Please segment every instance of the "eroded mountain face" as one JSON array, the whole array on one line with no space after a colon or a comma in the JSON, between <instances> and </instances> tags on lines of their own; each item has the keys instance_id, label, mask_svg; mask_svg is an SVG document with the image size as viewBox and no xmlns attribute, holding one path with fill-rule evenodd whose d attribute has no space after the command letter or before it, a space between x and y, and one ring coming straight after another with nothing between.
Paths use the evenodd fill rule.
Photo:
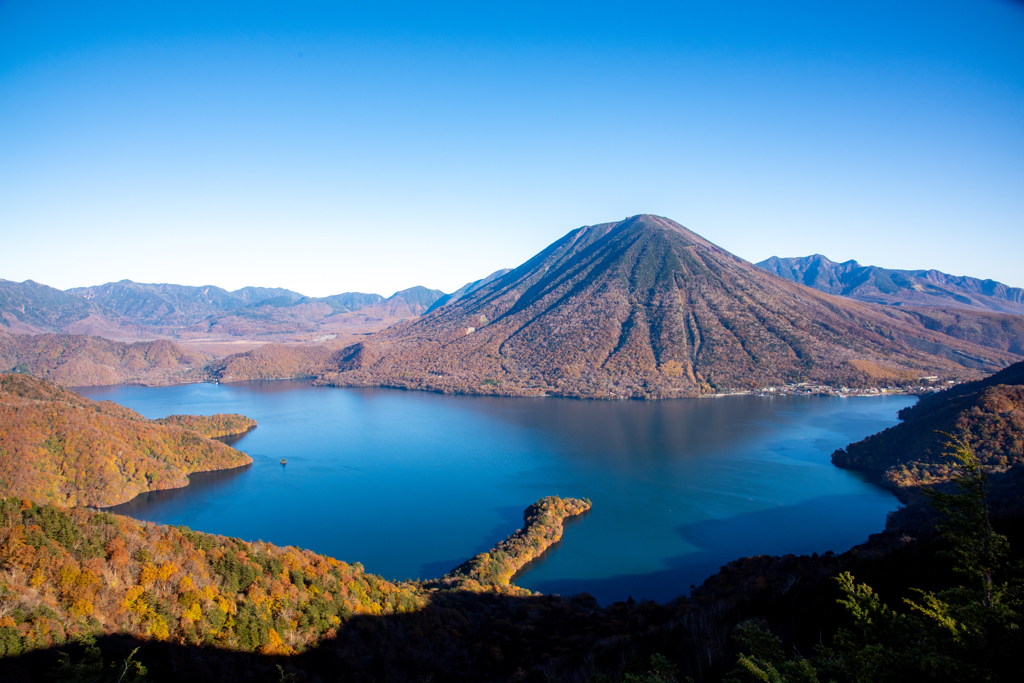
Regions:
<instances>
[{"instance_id":1,"label":"eroded mountain face","mask_svg":"<svg viewBox=\"0 0 1024 683\"><path fill-rule=\"evenodd\" d=\"M968 377L1003 367L1019 357L925 329L918 319L899 311L831 296L772 275L718 247L669 219L641 214L623 221L575 229L526 263L464 297L413 322L398 325L370 337L344 355L337 371L323 375L321 382L342 385L375 384L448 391L594 396L666 397L767 386L806 380L854 386L915 381L922 375Z\"/></svg>"}]
</instances>

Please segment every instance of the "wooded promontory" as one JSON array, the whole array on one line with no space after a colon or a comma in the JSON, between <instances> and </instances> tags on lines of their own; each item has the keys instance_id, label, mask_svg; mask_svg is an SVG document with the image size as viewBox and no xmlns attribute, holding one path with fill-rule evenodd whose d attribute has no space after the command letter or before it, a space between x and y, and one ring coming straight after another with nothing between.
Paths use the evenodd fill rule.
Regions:
<instances>
[{"instance_id":1,"label":"wooded promontory","mask_svg":"<svg viewBox=\"0 0 1024 683\"><path fill-rule=\"evenodd\" d=\"M62 387L30 376L17 374L0 374L0 492L42 503L104 507L124 503L143 492L187 486L189 473L240 467L253 462L249 456L207 436L246 431L256 423L241 415L173 416L162 421L148 420L138 413L108 401L94 402Z\"/></svg>"}]
</instances>

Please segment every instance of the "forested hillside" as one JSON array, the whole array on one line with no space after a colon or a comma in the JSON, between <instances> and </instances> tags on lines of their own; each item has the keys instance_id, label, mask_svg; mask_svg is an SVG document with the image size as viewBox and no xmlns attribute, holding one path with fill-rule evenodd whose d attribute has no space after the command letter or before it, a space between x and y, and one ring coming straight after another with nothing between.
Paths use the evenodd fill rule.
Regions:
<instances>
[{"instance_id":1,"label":"forested hillside","mask_svg":"<svg viewBox=\"0 0 1024 683\"><path fill-rule=\"evenodd\" d=\"M197 533L187 529L143 523L123 516L32 503L18 498L0 498L0 565L5 573L0 582L5 614L0 619L0 656L9 656L101 633L127 633L138 637L275 654L290 654L319 640L355 614L383 614L414 609L423 603L417 586L395 584L363 572L361 567L302 550Z\"/></svg>"},{"instance_id":2,"label":"forested hillside","mask_svg":"<svg viewBox=\"0 0 1024 683\"><path fill-rule=\"evenodd\" d=\"M206 371L210 377L222 382L257 380L286 379L304 377L315 377L332 368L338 349L331 345L312 345L308 346L269 344L250 351L234 354L212 362L208 365Z\"/></svg>"},{"instance_id":3,"label":"forested hillside","mask_svg":"<svg viewBox=\"0 0 1024 683\"><path fill-rule=\"evenodd\" d=\"M165 642L279 656L303 653L312 646L338 638L339 629L355 626L356 632L377 638L377 625L357 622L355 617L412 614L436 602L446 606L443 611L470 618L459 593L530 596L531 592L509 585L510 567L520 567L560 538L563 518L589 509L589 502L548 496L526 510L524 529L476 559L506 557L509 564L495 574L480 575L470 581L392 582L364 572L362 567L299 549L194 532L185 528L155 525L112 514L37 504L18 498L0 499L0 582L0 605L6 607L0 621L0 657L10 657L103 634L126 634L145 642ZM451 637L445 628L425 621L397 639L399 648L413 646L415 637L424 640L423 655ZM478 624L464 631L466 636L479 639ZM369 644L359 635L352 644L360 649ZM493 660L489 650L483 660Z\"/></svg>"},{"instance_id":4,"label":"forested hillside","mask_svg":"<svg viewBox=\"0 0 1024 683\"><path fill-rule=\"evenodd\" d=\"M216 414L211 416L189 415L171 415L167 417L154 419L152 422L156 424L184 427L205 437L216 438L242 434L256 427L256 421L252 419L239 414Z\"/></svg>"},{"instance_id":5,"label":"forested hillside","mask_svg":"<svg viewBox=\"0 0 1024 683\"><path fill-rule=\"evenodd\" d=\"M201 381L205 376L204 368L211 358L166 340L129 343L114 341L96 336L57 334L13 335L0 331L0 371L17 371L68 386L94 386L127 383L141 383L153 385L186 383Z\"/></svg>"},{"instance_id":6,"label":"forested hillside","mask_svg":"<svg viewBox=\"0 0 1024 683\"><path fill-rule=\"evenodd\" d=\"M215 416L211 418L176 416L162 424L113 403L92 401L56 385L26 375L0 374L0 492L36 501L66 505L109 506L126 502L142 492L187 486L189 473L237 467L251 463L249 456L203 434L223 435L229 425L243 432L255 423L244 416Z\"/></svg>"},{"instance_id":7,"label":"forested hillside","mask_svg":"<svg viewBox=\"0 0 1024 683\"><path fill-rule=\"evenodd\" d=\"M900 488L945 481L950 475L950 463L943 457L950 434L961 438L976 450L983 464L990 470L1001 471L1010 466L1024 464L1024 363L1017 363L983 380L963 384L945 391L925 396L916 404L900 411L901 423L837 451L831 457L837 466L884 472L884 479L889 485Z\"/></svg>"}]
</instances>

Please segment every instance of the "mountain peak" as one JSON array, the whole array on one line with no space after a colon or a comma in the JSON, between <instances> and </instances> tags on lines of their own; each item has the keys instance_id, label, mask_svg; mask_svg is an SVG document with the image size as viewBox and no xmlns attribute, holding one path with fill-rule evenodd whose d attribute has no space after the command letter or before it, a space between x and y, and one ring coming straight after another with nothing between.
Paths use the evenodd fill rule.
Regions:
<instances>
[{"instance_id":1,"label":"mountain peak","mask_svg":"<svg viewBox=\"0 0 1024 683\"><path fill-rule=\"evenodd\" d=\"M997 369L1017 358L935 333L866 305L826 295L773 276L722 249L668 218L641 213L621 221L581 227L568 233L516 269L415 321L380 331L341 357L337 372L323 376L323 382L344 385L382 385L472 393L547 394L599 397L666 397L812 381L859 387L887 381L916 381L921 375L968 376L973 368Z\"/></svg>"}]
</instances>

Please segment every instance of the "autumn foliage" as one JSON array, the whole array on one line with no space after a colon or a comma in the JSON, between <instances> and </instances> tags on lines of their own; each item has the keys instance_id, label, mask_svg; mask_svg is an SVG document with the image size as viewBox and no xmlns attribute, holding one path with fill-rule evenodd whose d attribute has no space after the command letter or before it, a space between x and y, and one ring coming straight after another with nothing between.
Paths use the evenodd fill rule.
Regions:
<instances>
[{"instance_id":1,"label":"autumn foliage","mask_svg":"<svg viewBox=\"0 0 1024 683\"><path fill-rule=\"evenodd\" d=\"M4 371L16 370L68 386L95 386L127 383L153 385L177 384L201 381L205 378L204 368L209 358L168 340L161 340L127 343L81 334L46 334L32 335L10 334L0 329L0 368Z\"/></svg>"},{"instance_id":2,"label":"autumn foliage","mask_svg":"<svg viewBox=\"0 0 1024 683\"><path fill-rule=\"evenodd\" d=\"M561 537L563 518L590 510L590 501L547 496L525 510L526 526L488 552L477 556L438 581L394 583L364 572L361 564L350 564L305 550L194 532L184 527L163 526L102 512L33 503L16 497L0 500L0 657L60 644L97 633L126 633L136 637L278 655L295 654L324 639L335 637L340 626L357 615L405 614L424 608L438 591L492 592L525 596L532 594L509 583L510 577Z\"/></svg>"},{"instance_id":3,"label":"autumn foliage","mask_svg":"<svg viewBox=\"0 0 1024 683\"><path fill-rule=\"evenodd\" d=\"M189 415L174 415L153 420L155 424L183 427L206 437L213 438L241 434L246 432L256 427L256 421L240 414L217 414L211 416Z\"/></svg>"},{"instance_id":4,"label":"autumn foliage","mask_svg":"<svg viewBox=\"0 0 1024 683\"><path fill-rule=\"evenodd\" d=\"M525 525L489 551L478 555L464 563L437 581L428 583L429 586L467 590L493 590L497 592L529 595L530 591L511 585L511 578L529 562L538 557L553 544L562 539L564 519L589 511L593 504L587 499L562 498L549 495L530 506L524 513Z\"/></svg>"},{"instance_id":5,"label":"autumn foliage","mask_svg":"<svg viewBox=\"0 0 1024 683\"><path fill-rule=\"evenodd\" d=\"M187 528L157 525L107 513L37 504L17 498L0 499L0 619L0 658L98 633L124 633L143 638L209 645L268 654L291 654L328 635L354 614L387 614L416 608L423 601L413 584L398 585L363 572L360 564L349 564L308 551L193 532Z\"/></svg>"},{"instance_id":6,"label":"autumn foliage","mask_svg":"<svg viewBox=\"0 0 1024 683\"><path fill-rule=\"evenodd\" d=\"M203 434L221 434L230 427L244 431L256 423L242 416L172 417L164 425L111 402L95 402L54 384L25 375L0 374L0 492L40 502L67 505L109 506L129 501L141 492L187 486L189 473L231 468L251 463L249 456Z\"/></svg>"},{"instance_id":7,"label":"autumn foliage","mask_svg":"<svg viewBox=\"0 0 1024 683\"><path fill-rule=\"evenodd\" d=\"M834 452L831 460L839 466L882 472L886 484L899 488L938 483L948 480L952 470L949 462L943 455L949 435L955 435L973 447L987 470L999 472L1018 464L1024 464L1024 363L1017 363L986 379L961 385L924 397L916 404L899 412L902 423Z\"/></svg>"}]
</instances>

